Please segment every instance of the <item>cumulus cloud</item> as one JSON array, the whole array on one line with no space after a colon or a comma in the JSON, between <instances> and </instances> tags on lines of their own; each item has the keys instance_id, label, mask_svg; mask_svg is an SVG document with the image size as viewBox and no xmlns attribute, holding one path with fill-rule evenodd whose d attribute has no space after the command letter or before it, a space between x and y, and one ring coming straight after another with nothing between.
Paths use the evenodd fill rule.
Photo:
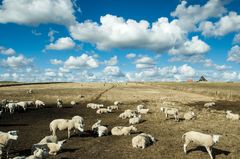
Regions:
<instances>
[{"instance_id":1,"label":"cumulus cloud","mask_svg":"<svg viewBox=\"0 0 240 159\"><path fill-rule=\"evenodd\" d=\"M10 48L6 48L2 46L0 46L0 54L6 55L10 56L8 55L12 55L16 54L16 51L14 49Z\"/></svg>"},{"instance_id":2,"label":"cumulus cloud","mask_svg":"<svg viewBox=\"0 0 240 159\"><path fill-rule=\"evenodd\" d=\"M180 54L184 55L185 53L185 55L202 54L207 52L208 50L209 52L210 46L208 45L203 41L198 38L198 36L194 36L191 41L187 41L183 43L185 44L179 46L178 48L174 48L170 50L169 49L169 53L173 55Z\"/></svg>"},{"instance_id":3,"label":"cumulus cloud","mask_svg":"<svg viewBox=\"0 0 240 159\"><path fill-rule=\"evenodd\" d=\"M132 19L125 20L124 18L111 15L108 14L104 16L101 16L100 20L100 24L91 21L87 21L70 26L71 35L74 39L95 44L98 49L105 50L113 48L122 48L124 49L129 48L136 49L143 48L159 52L170 49L174 46L179 45L183 41L185 37L185 33L181 29L174 21L170 22L169 23L168 18L160 18L150 26L149 22L142 20L138 22Z\"/></svg>"},{"instance_id":4,"label":"cumulus cloud","mask_svg":"<svg viewBox=\"0 0 240 159\"><path fill-rule=\"evenodd\" d=\"M223 72L222 76L225 81L232 81L237 80L238 76L237 72Z\"/></svg>"},{"instance_id":5,"label":"cumulus cloud","mask_svg":"<svg viewBox=\"0 0 240 159\"><path fill-rule=\"evenodd\" d=\"M210 0L205 4L201 6L199 5L191 5L187 6L187 1L183 0L176 8L175 11L171 13L171 16L176 17L178 18L177 23L181 28L187 31L191 31L195 29L196 29L195 25L204 20L214 17L220 17L226 12L226 8L224 8L224 6L225 2L221 0Z\"/></svg>"},{"instance_id":6,"label":"cumulus cloud","mask_svg":"<svg viewBox=\"0 0 240 159\"><path fill-rule=\"evenodd\" d=\"M54 65L59 65L63 63L63 61L61 60L56 59L52 59L51 58L50 63Z\"/></svg>"},{"instance_id":7,"label":"cumulus cloud","mask_svg":"<svg viewBox=\"0 0 240 159\"><path fill-rule=\"evenodd\" d=\"M195 54L191 55L175 55L171 57L168 61L173 62L181 62L196 63L202 63L200 62L204 61L204 56L201 54Z\"/></svg>"},{"instance_id":8,"label":"cumulus cloud","mask_svg":"<svg viewBox=\"0 0 240 159\"><path fill-rule=\"evenodd\" d=\"M240 33L239 33L235 35L233 40L233 44L237 44L240 43Z\"/></svg>"},{"instance_id":9,"label":"cumulus cloud","mask_svg":"<svg viewBox=\"0 0 240 159\"><path fill-rule=\"evenodd\" d=\"M1 61L1 63L3 67L7 67L11 68L16 69L29 66L32 65L33 59L24 57L23 55L18 55L20 56L14 56L8 57L8 58Z\"/></svg>"},{"instance_id":10,"label":"cumulus cloud","mask_svg":"<svg viewBox=\"0 0 240 159\"><path fill-rule=\"evenodd\" d=\"M234 32L240 31L240 15L239 15L235 12L229 12L229 14L224 16L220 18L220 20L214 23L210 21L205 21L200 24L199 28L202 32L203 35L208 36L223 36L229 33Z\"/></svg>"},{"instance_id":11,"label":"cumulus cloud","mask_svg":"<svg viewBox=\"0 0 240 159\"><path fill-rule=\"evenodd\" d=\"M195 75L195 71L192 67L187 65L188 64L185 64L181 66L178 68L179 73L184 76L187 77L193 77Z\"/></svg>"},{"instance_id":12,"label":"cumulus cloud","mask_svg":"<svg viewBox=\"0 0 240 159\"><path fill-rule=\"evenodd\" d=\"M136 63L136 68L141 69L150 68L154 67L155 63L155 62L151 57L147 56L143 56L141 57L137 59L136 58L135 65Z\"/></svg>"},{"instance_id":13,"label":"cumulus cloud","mask_svg":"<svg viewBox=\"0 0 240 159\"><path fill-rule=\"evenodd\" d=\"M74 8L71 0L17 0L19 1L13 0L3 0L1 5L0 8L0 23L14 23L28 25L34 25L51 23L65 25L67 26L72 24L75 23Z\"/></svg>"},{"instance_id":14,"label":"cumulus cloud","mask_svg":"<svg viewBox=\"0 0 240 159\"><path fill-rule=\"evenodd\" d=\"M103 71L105 75L110 76L114 76L121 77L125 75L123 74L118 66L107 66L103 69L105 70Z\"/></svg>"},{"instance_id":15,"label":"cumulus cloud","mask_svg":"<svg viewBox=\"0 0 240 159\"><path fill-rule=\"evenodd\" d=\"M50 77L54 77L58 75L51 69L46 69L45 72L45 76Z\"/></svg>"},{"instance_id":16,"label":"cumulus cloud","mask_svg":"<svg viewBox=\"0 0 240 159\"><path fill-rule=\"evenodd\" d=\"M86 54L82 54L82 55L77 57L71 56L64 62L64 66L63 71L65 68L65 72L66 71L70 69L82 69L91 68L95 68L99 67L99 62L94 58L93 57Z\"/></svg>"},{"instance_id":17,"label":"cumulus cloud","mask_svg":"<svg viewBox=\"0 0 240 159\"><path fill-rule=\"evenodd\" d=\"M55 43L51 43L48 45L46 47L47 50L62 50L71 49L75 47L75 44L73 40L69 37L62 37L64 38L59 38L58 41L57 39Z\"/></svg>"},{"instance_id":18,"label":"cumulus cloud","mask_svg":"<svg viewBox=\"0 0 240 159\"><path fill-rule=\"evenodd\" d=\"M126 58L131 59L136 57L136 54L132 53L130 53L126 55Z\"/></svg>"},{"instance_id":19,"label":"cumulus cloud","mask_svg":"<svg viewBox=\"0 0 240 159\"><path fill-rule=\"evenodd\" d=\"M117 56L114 56L107 61L105 61L105 64L109 66L112 66L117 64L118 63L118 59Z\"/></svg>"},{"instance_id":20,"label":"cumulus cloud","mask_svg":"<svg viewBox=\"0 0 240 159\"><path fill-rule=\"evenodd\" d=\"M240 63L240 47L237 45L235 45L235 47L234 45L228 53L228 56L227 60L230 61L238 63Z\"/></svg>"}]
</instances>

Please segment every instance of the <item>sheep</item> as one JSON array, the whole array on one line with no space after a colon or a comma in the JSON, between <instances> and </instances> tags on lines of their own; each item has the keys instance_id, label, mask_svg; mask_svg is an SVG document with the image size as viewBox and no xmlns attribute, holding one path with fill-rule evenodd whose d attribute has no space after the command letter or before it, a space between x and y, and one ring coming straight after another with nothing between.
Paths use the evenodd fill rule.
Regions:
<instances>
[{"instance_id":1,"label":"sheep","mask_svg":"<svg viewBox=\"0 0 240 159\"><path fill-rule=\"evenodd\" d=\"M76 101L72 101L69 103L73 106L77 105L77 102Z\"/></svg>"},{"instance_id":2,"label":"sheep","mask_svg":"<svg viewBox=\"0 0 240 159\"><path fill-rule=\"evenodd\" d=\"M122 103L119 101L115 101L114 104L116 106L120 105Z\"/></svg>"},{"instance_id":3,"label":"sheep","mask_svg":"<svg viewBox=\"0 0 240 159\"><path fill-rule=\"evenodd\" d=\"M58 140L57 136L49 135L51 136L46 136L38 143L40 144L53 143L57 143L58 141Z\"/></svg>"},{"instance_id":4,"label":"sheep","mask_svg":"<svg viewBox=\"0 0 240 159\"><path fill-rule=\"evenodd\" d=\"M133 125L138 124L142 121L141 116L142 115L138 115L138 117L134 117L129 119L129 124L131 125L132 124Z\"/></svg>"},{"instance_id":5,"label":"sheep","mask_svg":"<svg viewBox=\"0 0 240 159\"><path fill-rule=\"evenodd\" d=\"M68 138L70 138L71 132L71 130L76 129L80 131L81 132L83 132L84 131L83 126L82 124L73 119L70 120L66 119L56 119L52 121L49 126L50 130L51 131L53 136L56 136L56 131L57 129L61 131L62 130L63 130L67 129L68 131Z\"/></svg>"},{"instance_id":6,"label":"sheep","mask_svg":"<svg viewBox=\"0 0 240 159\"><path fill-rule=\"evenodd\" d=\"M102 104L88 103L87 106L87 108L98 109L104 107L104 105Z\"/></svg>"},{"instance_id":7,"label":"sheep","mask_svg":"<svg viewBox=\"0 0 240 159\"><path fill-rule=\"evenodd\" d=\"M73 116L72 119L73 120L79 123L84 126L84 121L83 117L76 115L77 116Z\"/></svg>"},{"instance_id":8,"label":"sheep","mask_svg":"<svg viewBox=\"0 0 240 159\"><path fill-rule=\"evenodd\" d=\"M128 127L121 126L117 126L113 128L112 127L111 134L114 135L118 136L125 135L130 135L132 131L133 132L136 132L137 130L137 128L132 125Z\"/></svg>"},{"instance_id":9,"label":"sheep","mask_svg":"<svg viewBox=\"0 0 240 159\"><path fill-rule=\"evenodd\" d=\"M25 111L26 111L28 104L28 102L24 101L22 101L15 104L19 107L20 107Z\"/></svg>"},{"instance_id":10,"label":"sheep","mask_svg":"<svg viewBox=\"0 0 240 159\"><path fill-rule=\"evenodd\" d=\"M167 119L169 115L172 116L174 116L175 120L178 121L179 121L179 117L178 116L179 112L177 108L163 107L161 107L160 110L165 113Z\"/></svg>"},{"instance_id":11,"label":"sheep","mask_svg":"<svg viewBox=\"0 0 240 159\"><path fill-rule=\"evenodd\" d=\"M27 92L28 94L32 94L33 93L32 89L29 89Z\"/></svg>"},{"instance_id":12,"label":"sheep","mask_svg":"<svg viewBox=\"0 0 240 159\"><path fill-rule=\"evenodd\" d=\"M149 111L149 109L139 109L137 110L139 114L147 114Z\"/></svg>"},{"instance_id":13,"label":"sheep","mask_svg":"<svg viewBox=\"0 0 240 159\"><path fill-rule=\"evenodd\" d=\"M5 108L9 110L10 114L13 114L15 110L15 109L17 106L17 104L15 103L9 103L7 104L6 104Z\"/></svg>"},{"instance_id":14,"label":"sheep","mask_svg":"<svg viewBox=\"0 0 240 159\"><path fill-rule=\"evenodd\" d=\"M116 105L111 105L113 106L109 106L106 108L113 110L118 110L120 108Z\"/></svg>"},{"instance_id":15,"label":"sheep","mask_svg":"<svg viewBox=\"0 0 240 159\"><path fill-rule=\"evenodd\" d=\"M174 102L169 101L165 101L164 100L163 105L172 106L176 105L175 104Z\"/></svg>"},{"instance_id":16,"label":"sheep","mask_svg":"<svg viewBox=\"0 0 240 159\"><path fill-rule=\"evenodd\" d=\"M101 114L108 113L112 112L112 109L108 108L99 108L96 112L97 114Z\"/></svg>"},{"instance_id":17,"label":"sheep","mask_svg":"<svg viewBox=\"0 0 240 159\"><path fill-rule=\"evenodd\" d=\"M209 103L205 103L204 106L205 107L209 108L210 107L211 107L215 105L215 102L207 102Z\"/></svg>"},{"instance_id":18,"label":"sheep","mask_svg":"<svg viewBox=\"0 0 240 159\"><path fill-rule=\"evenodd\" d=\"M190 112L186 112L184 115L184 119L186 120L190 120L196 118L196 116L194 112L192 111L188 111Z\"/></svg>"},{"instance_id":19,"label":"sheep","mask_svg":"<svg viewBox=\"0 0 240 159\"><path fill-rule=\"evenodd\" d=\"M47 153L46 150L44 150L40 148L36 148L36 149L33 154L33 155L30 156L25 158L26 159L40 159L44 158L46 153Z\"/></svg>"},{"instance_id":20,"label":"sheep","mask_svg":"<svg viewBox=\"0 0 240 159\"><path fill-rule=\"evenodd\" d=\"M101 124L101 120L97 119L97 122L92 125L92 131L95 132L97 127L99 127Z\"/></svg>"},{"instance_id":21,"label":"sheep","mask_svg":"<svg viewBox=\"0 0 240 159\"><path fill-rule=\"evenodd\" d=\"M145 106L141 104L137 106L137 110L145 108L143 107Z\"/></svg>"},{"instance_id":22,"label":"sheep","mask_svg":"<svg viewBox=\"0 0 240 159\"><path fill-rule=\"evenodd\" d=\"M57 154L61 149L64 142L65 144L66 140L61 140L63 141L59 141L56 143L52 143L38 144L34 144L35 149L39 148L44 149L48 150L47 151L47 156L48 154L51 155L57 155Z\"/></svg>"},{"instance_id":23,"label":"sheep","mask_svg":"<svg viewBox=\"0 0 240 159\"><path fill-rule=\"evenodd\" d=\"M186 141L185 142L183 146L183 149L185 154L187 153L186 149L188 145L188 144L192 142L201 146L204 146L209 154L211 159L213 159L212 154L212 146L217 143L219 142L219 137L220 139L221 135L212 135L206 134L199 132L194 131L190 131L183 134L182 138Z\"/></svg>"},{"instance_id":24,"label":"sheep","mask_svg":"<svg viewBox=\"0 0 240 159\"><path fill-rule=\"evenodd\" d=\"M135 111L133 111L129 109L127 110L126 110L122 113L119 115L119 118L123 119L130 118L136 116L136 115Z\"/></svg>"},{"instance_id":25,"label":"sheep","mask_svg":"<svg viewBox=\"0 0 240 159\"><path fill-rule=\"evenodd\" d=\"M61 99L57 99L57 108L62 108L63 107L63 103Z\"/></svg>"},{"instance_id":26,"label":"sheep","mask_svg":"<svg viewBox=\"0 0 240 159\"><path fill-rule=\"evenodd\" d=\"M16 140L15 141L18 139L17 131L8 131L7 133L5 132L0 132L0 158L1 158L3 153L3 149L6 149L6 156L8 159L8 154L12 141Z\"/></svg>"},{"instance_id":27,"label":"sheep","mask_svg":"<svg viewBox=\"0 0 240 159\"><path fill-rule=\"evenodd\" d=\"M103 135L108 135L108 128L106 126L102 126L101 124L101 120L97 120L97 122L92 125L92 130L94 134L98 134L98 137L105 136Z\"/></svg>"},{"instance_id":28,"label":"sheep","mask_svg":"<svg viewBox=\"0 0 240 159\"><path fill-rule=\"evenodd\" d=\"M44 107L45 105L45 103L43 101L37 100L36 99L35 104L36 108Z\"/></svg>"},{"instance_id":29,"label":"sheep","mask_svg":"<svg viewBox=\"0 0 240 159\"><path fill-rule=\"evenodd\" d=\"M235 120L239 120L239 114L235 114L231 112L233 111L227 110L226 113L227 114L226 117L228 119Z\"/></svg>"},{"instance_id":30,"label":"sheep","mask_svg":"<svg viewBox=\"0 0 240 159\"><path fill-rule=\"evenodd\" d=\"M144 149L148 146L153 144L155 141L156 143L156 141L152 135L144 133L142 133L132 138L132 146L135 148L140 148Z\"/></svg>"}]
</instances>

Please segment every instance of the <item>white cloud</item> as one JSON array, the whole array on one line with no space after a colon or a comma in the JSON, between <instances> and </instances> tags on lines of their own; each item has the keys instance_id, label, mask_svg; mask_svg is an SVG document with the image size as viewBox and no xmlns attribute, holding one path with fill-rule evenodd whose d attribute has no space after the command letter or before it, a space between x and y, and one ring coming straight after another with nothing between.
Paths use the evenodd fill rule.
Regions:
<instances>
[{"instance_id":1,"label":"white cloud","mask_svg":"<svg viewBox=\"0 0 240 159\"><path fill-rule=\"evenodd\" d=\"M195 75L195 71L192 67L187 65L188 64L185 64L181 66L178 68L179 73L183 76L188 77L193 77Z\"/></svg>"},{"instance_id":2,"label":"white cloud","mask_svg":"<svg viewBox=\"0 0 240 159\"><path fill-rule=\"evenodd\" d=\"M9 57L6 59L2 60L2 62L1 62L3 67L8 67L16 69L29 66L32 65L33 59L24 57L23 55L18 55L20 56L13 56Z\"/></svg>"},{"instance_id":3,"label":"white cloud","mask_svg":"<svg viewBox=\"0 0 240 159\"><path fill-rule=\"evenodd\" d=\"M51 23L58 24L66 25L67 26L72 24L75 23L74 8L71 0L17 0L19 1L13 0L3 0L1 5L0 8L0 23L14 23L28 25L34 25Z\"/></svg>"},{"instance_id":4,"label":"white cloud","mask_svg":"<svg viewBox=\"0 0 240 159\"><path fill-rule=\"evenodd\" d=\"M204 56L201 54L196 54L194 55L175 55L168 60L171 62L182 62L195 63L199 63L203 61L204 60Z\"/></svg>"},{"instance_id":5,"label":"white cloud","mask_svg":"<svg viewBox=\"0 0 240 159\"><path fill-rule=\"evenodd\" d=\"M46 69L45 72L45 76L50 77L56 77L58 75L51 69Z\"/></svg>"},{"instance_id":6,"label":"white cloud","mask_svg":"<svg viewBox=\"0 0 240 159\"><path fill-rule=\"evenodd\" d=\"M48 45L46 47L47 50L62 50L71 49L75 47L75 44L73 40L69 37L62 37L64 38L59 38L58 41L57 39L55 43L51 43Z\"/></svg>"},{"instance_id":7,"label":"white cloud","mask_svg":"<svg viewBox=\"0 0 240 159\"><path fill-rule=\"evenodd\" d=\"M144 57L141 57L137 59L136 58L135 64L136 62L136 68L141 69L154 67L155 63L155 62L152 58L147 56L142 56Z\"/></svg>"},{"instance_id":8,"label":"white cloud","mask_svg":"<svg viewBox=\"0 0 240 159\"><path fill-rule=\"evenodd\" d=\"M48 33L49 41L52 42L55 40L54 34L59 33L58 31L51 29L50 30Z\"/></svg>"},{"instance_id":9,"label":"white cloud","mask_svg":"<svg viewBox=\"0 0 240 159\"><path fill-rule=\"evenodd\" d=\"M235 72L223 72L222 76L225 81L232 81L237 80L238 76L239 75Z\"/></svg>"},{"instance_id":10,"label":"white cloud","mask_svg":"<svg viewBox=\"0 0 240 159\"><path fill-rule=\"evenodd\" d=\"M230 61L238 63L240 63L240 47L237 45L235 45L235 47L234 45L228 53L228 56L227 60Z\"/></svg>"},{"instance_id":11,"label":"white cloud","mask_svg":"<svg viewBox=\"0 0 240 159\"><path fill-rule=\"evenodd\" d=\"M59 65L63 63L63 61L61 60L56 59L52 59L51 58L50 63L54 65Z\"/></svg>"},{"instance_id":12,"label":"white cloud","mask_svg":"<svg viewBox=\"0 0 240 159\"><path fill-rule=\"evenodd\" d=\"M16 51L14 49L10 48L6 48L2 46L0 46L0 54L6 55L10 56L8 55L12 55L16 54Z\"/></svg>"},{"instance_id":13,"label":"white cloud","mask_svg":"<svg viewBox=\"0 0 240 159\"><path fill-rule=\"evenodd\" d=\"M171 16L179 18L177 21L177 24L183 29L189 31L191 31L195 29L195 25L204 20L208 19L212 17L219 17L226 12L226 9L224 7L224 1L220 0L210 0L205 4L201 6L199 5L191 5L187 6L187 0L186 2L185 0L180 2L182 3L177 6L175 11L171 13Z\"/></svg>"},{"instance_id":14,"label":"white cloud","mask_svg":"<svg viewBox=\"0 0 240 159\"><path fill-rule=\"evenodd\" d=\"M31 31L32 34L36 36L41 36L42 34L42 33L37 31L37 29L36 31L35 29Z\"/></svg>"},{"instance_id":15,"label":"white cloud","mask_svg":"<svg viewBox=\"0 0 240 159\"><path fill-rule=\"evenodd\" d=\"M114 56L107 61L105 61L105 64L109 66L112 66L117 64L118 63L118 59L117 56Z\"/></svg>"},{"instance_id":16,"label":"white cloud","mask_svg":"<svg viewBox=\"0 0 240 159\"><path fill-rule=\"evenodd\" d=\"M91 68L95 68L99 67L99 62L91 56L90 56L86 54L82 54L82 55L77 57L71 56L64 62L64 69L82 69Z\"/></svg>"},{"instance_id":17,"label":"white cloud","mask_svg":"<svg viewBox=\"0 0 240 159\"><path fill-rule=\"evenodd\" d=\"M201 54L206 53L208 50L209 52L210 46L208 45L203 41L198 38L198 36L194 36L191 41L187 41L183 43L185 44L179 46L178 48L174 48L170 50L169 49L169 53L173 55L180 54L186 55Z\"/></svg>"},{"instance_id":18,"label":"white cloud","mask_svg":"<svg viewBox=\"0 0 240 159\"><path fill-rule=\"evenodd\" d=\"M239 33L235 35L233 40L233 44L235 44L240 43L240 33Z\"/></svg>"},{"instance_id":19,"label":"white cloud","mask_svg":"<svg viewBox=\"0 0 240 159\"><path fill-rule=\"evenodd\" d=\"M88 42L92 43L96 45L98 49L105 50L113 48L132 48L134 49L143 48L159 52L167 50L173 47L182 43L185 38L185 32L181 30L181 28L173 21L169 23L168 18L160 18L150 26L149 22L142 20L138 22L132 19L125 20L124 18L111 15L107 14L109 15L101 16L100 20L100 24L95 22L87 21L73 25L69 29L73 38L81 41Z\"/></svg>"},{"instance_id":20,"label":"white cloud","mask_svg":"<svg viewBox=\"0 0 240 159\"><path fill-rule=\"evenodd\" d=\"M104 72L103 70L104 74L106 74L108 76L115 76L120 77L125 75L123 74L118 66L107 66L104 68Z\"/></svg>"},{"instance_id":21,"label":"white cloud","mask_svg":"<svg viewBox=\"0 0 240 159\"><path fill-rule=\"evenodd\" d=\"M135 58L136 56L136 54L132 53L130 53L126 55L126 58L131 59L131 58Z\"/></svg>"},{"instance_id":22,"label":"white cloud","mask_svg":"<svg viewBox=\"0 0 240 159\"><path fill-rule=\"evenodd\" d=\"M201 23L199 28L202 32L203 35L208 36L223 36L229 33L234 32L240 31L240 15L239 15L235 12L229 12L229 14L220 18L220 20L214 23L209 21L206 21Z\"/></svg>"}]
</instances>

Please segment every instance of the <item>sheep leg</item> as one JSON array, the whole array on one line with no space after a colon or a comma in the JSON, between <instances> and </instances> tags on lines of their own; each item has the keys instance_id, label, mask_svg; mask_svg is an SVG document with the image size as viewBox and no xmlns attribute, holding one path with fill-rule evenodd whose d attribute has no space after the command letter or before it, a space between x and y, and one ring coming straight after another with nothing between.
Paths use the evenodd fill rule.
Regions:
<instances>
[{"instance_id":1,"label":"sheep leg","mask_svg":"<svg viewBox=\"0 0 240 159\"><path fill-rule=\"evenodd\" d=\"M70 138L71 134L70 130L68 128L68 140Z\"/></svg>"},{"instance_id":2,"label":"sheep leg","mask_svg":"<svg viewBox=\"0 0 240 159\"><path fill-rule=\"evenodd\" d=\"M209 154L211 159L213 159L212 153L210 147L206 147L207 150Z\"/></svg>"},{"instance_id":3,"label":"sheep leg","mask_svg":"<svg viewBox=\"0 0 240 159\"><path fill-rule=\"evenodd\" d=\"M187 150L186 149L188 145L190 142L189 140L185 140L185 142L183 148L185 154L187 154Z\"/></svg>"}]
</instances>

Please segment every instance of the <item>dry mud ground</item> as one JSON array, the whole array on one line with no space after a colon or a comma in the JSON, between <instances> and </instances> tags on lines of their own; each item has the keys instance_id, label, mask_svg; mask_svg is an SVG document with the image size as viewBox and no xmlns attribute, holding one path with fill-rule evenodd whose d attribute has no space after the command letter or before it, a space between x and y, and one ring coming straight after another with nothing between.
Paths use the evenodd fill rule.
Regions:
<instances>
[{"instance_id":1,"label":"dry mud ground","mask_svg":"<svg viewBox=\"0 0 240 159\"><path fill-rule=\"evenodd\" d=\"M214 146L213 152L216 159L240 159L240 125L239 121L232 121L226 120L223 110L231 109L236 113L240 113L240 109L239 102L217 101L217 105L210 110L203 109L203 104L207 101L215 100L210 97L191 93L187 93L180 91L165 89L159 86L131 83L127 85L116 85L108 84L104 86L101 84L71 84L58 84L42 85L22 86L6 87L0 88L0 99L29 100L34 100L39 99L47 102L47 107L43 109L37 109L31 108L26 112L16 112L14 115L4 114L0 120L0 131L19 130L19 140L14 146L14 150L11 150L10 157L26 155L30 155L30 151L32 144L39 142L45 135L50 135L49 124L53 119L60 118L70 118L75 115L79 115L85 118L85 132L80 135L75 135L68 140L64 145L63 150L56 156L49 158L66 159L123 159L127 158L132 159L197 159L210 158L203 147L198 147L192 144L188 147L189 153L185 155L182 149L183 143L182 136L186 131L194 130L212 134L214 133L223 135L218 144ZM102 119L103 124L108 126L109 129L115 126L122 125L128 125L128 120L123 120L118 118L119 114L126 109L135 109L137 104L144 104L151 110L151 114L144 115L144 122L136 126L139 131L136 133L144 132L152 134L158 141L153 145L143 150L132 148L131 139L138 134L133 134L129 136L108 136L97 138L92 135L90 130L92 124L96 122L96 119ZM197 119L193 121L184 121L176 122L170 119L166 121L164 114L159 111L162 101L175 101L177 106L182 113L189 110L193 110L197 115ZM109 114L97 115L94 110L86 109L86 102L99 102L109 106L114 100L118 100L124 103L119 110ZM57 98L62 98L65 103L63 109L57 109L55 102ZM60 140L67 138L67 131L56 132ZM71 107L69 103L72 99L81 102L78 106ZM35 92L31 95L27 95L26 91L31 88ZM80 99L79 94L85 97Z\"/></svg>"}]
</instances>

